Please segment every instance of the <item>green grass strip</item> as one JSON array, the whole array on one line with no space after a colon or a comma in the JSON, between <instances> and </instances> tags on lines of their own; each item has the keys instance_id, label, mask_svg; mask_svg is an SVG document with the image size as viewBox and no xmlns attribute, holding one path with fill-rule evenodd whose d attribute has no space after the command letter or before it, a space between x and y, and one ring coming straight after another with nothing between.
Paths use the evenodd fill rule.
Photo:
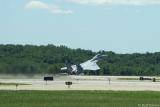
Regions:
<instances>
[{"instance_id":1,"label":"green grass strip","mask_svg":"<svg viewBox=\"0 0 160 107\"><path fill-rule=\"evenodd\" d=\"M141 91L135 92L131 91L0 91L0 107L142 107L147 106L160 107L160 92L145 91Z\"/></svg>"}]
</instances>

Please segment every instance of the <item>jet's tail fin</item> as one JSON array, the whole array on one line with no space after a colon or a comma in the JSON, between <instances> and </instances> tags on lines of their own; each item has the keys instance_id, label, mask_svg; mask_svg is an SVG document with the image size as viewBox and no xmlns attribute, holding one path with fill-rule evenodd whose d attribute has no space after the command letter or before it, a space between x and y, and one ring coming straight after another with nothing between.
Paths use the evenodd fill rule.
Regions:
<instances>
[{"instance_id":1,"label":"jet's tail fin","mask_svg":"<svg viewBox=\"0 0 160 107\"><path fill-rule=\"evenodd\" d=\"M65 61L65 65L66 67L61 68L61 71L65 71L69 74L67 75L74 75L78 73L78 66L76 65L72 65L69 63L67 62L69 61Z\"/></svg>"},{"instance_id":2,"label":"jet's tail fin","mask_svg":"<svg viewBox=\"0 0 160 107\"><path fill-rule=\"evenodd\" d=\"M66 69L68 74L72 74L71 73L73 69L72 70L72 65L67 61L65 61L65 63Z\"/></svg>"},{"instance_id":3,"label":"jet's tail fin","mask_svg":"<svg viewBox=\"0 0 160 107\"><path fill-rule=\"evenodd\" d=\"M107 57L107 55L98 54L92 58L91 61L97 61L101 60L105 57Z\"/></svg>"}]
</instances>

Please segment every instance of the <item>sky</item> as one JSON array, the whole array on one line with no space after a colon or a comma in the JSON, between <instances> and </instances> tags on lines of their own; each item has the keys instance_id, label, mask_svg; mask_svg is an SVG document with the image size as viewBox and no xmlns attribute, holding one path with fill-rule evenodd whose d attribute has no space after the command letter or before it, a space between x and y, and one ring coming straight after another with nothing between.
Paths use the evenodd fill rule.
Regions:
<instances>
[{"instance_id":1,"label":"sky","mask_svg":"<svg viewBox=\"0 0 160 107\"><path fill-rule=\"evenodd\" d=\"M0 44L27 44L42 45L53 44L58 46L61 45L65 45L71 48L78 48L87 49L95 51L103 50L108 51L113 51L119 53L131 53L160 52L160 0L0 0Z\"/></svg>"}]
</instances>

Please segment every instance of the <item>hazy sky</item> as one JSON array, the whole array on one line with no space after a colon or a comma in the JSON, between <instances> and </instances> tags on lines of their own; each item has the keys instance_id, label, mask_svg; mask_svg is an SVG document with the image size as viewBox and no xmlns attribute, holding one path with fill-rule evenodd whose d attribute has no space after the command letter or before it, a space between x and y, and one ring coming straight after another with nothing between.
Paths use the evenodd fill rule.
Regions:
<instances>
[{"instance_id":1,"label":"hazy sky","mask_svg":"<svg viewBox=\"0 0 160 107\"><path fill-rule=\"evenodd\" d=\"M50 44L61 45L65 45L72 48L79 48L90 49L94 51L102 50L118 52L119 53L145 52L155 52L160 51L160 0L0 0L0 44L31 44L42 45Z\"/></svg>"}]
</instances>

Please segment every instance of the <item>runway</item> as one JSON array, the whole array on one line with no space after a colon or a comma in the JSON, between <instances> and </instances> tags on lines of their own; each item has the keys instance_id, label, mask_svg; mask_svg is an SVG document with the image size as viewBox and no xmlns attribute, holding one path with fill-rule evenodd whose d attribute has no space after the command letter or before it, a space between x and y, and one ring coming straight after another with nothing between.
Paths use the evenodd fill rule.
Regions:
<instances>
[{"instance_id":1,"label":"runway","mask_svg":"<svg viewBox=\"0 0 160 107\"><path fill-rule=\"evenodd\" d=\"M147 80L145 81L141 81L136 78L140 78L139 77L133 76L56 76L54 77L54 81L49 81L46 83L47 82L43 80L43 76L41 76L34 78L35 77L29 78L30 77L24 78L15 78L17 77L11 78L0 78L0 83L12 83L29 84L27 85L18 85L17 87L14 85L0 85L0 90L104 90L123 91L160 91L160 82L154 82ZM65 84L66 81L70 81L74 84L72 84L69 89ZM131 80L119 80L119 78L131 78ZM2 77L1 75L0 77ZM157 76L156 78L158 78Z\"/></svg>"}]
</instances>

